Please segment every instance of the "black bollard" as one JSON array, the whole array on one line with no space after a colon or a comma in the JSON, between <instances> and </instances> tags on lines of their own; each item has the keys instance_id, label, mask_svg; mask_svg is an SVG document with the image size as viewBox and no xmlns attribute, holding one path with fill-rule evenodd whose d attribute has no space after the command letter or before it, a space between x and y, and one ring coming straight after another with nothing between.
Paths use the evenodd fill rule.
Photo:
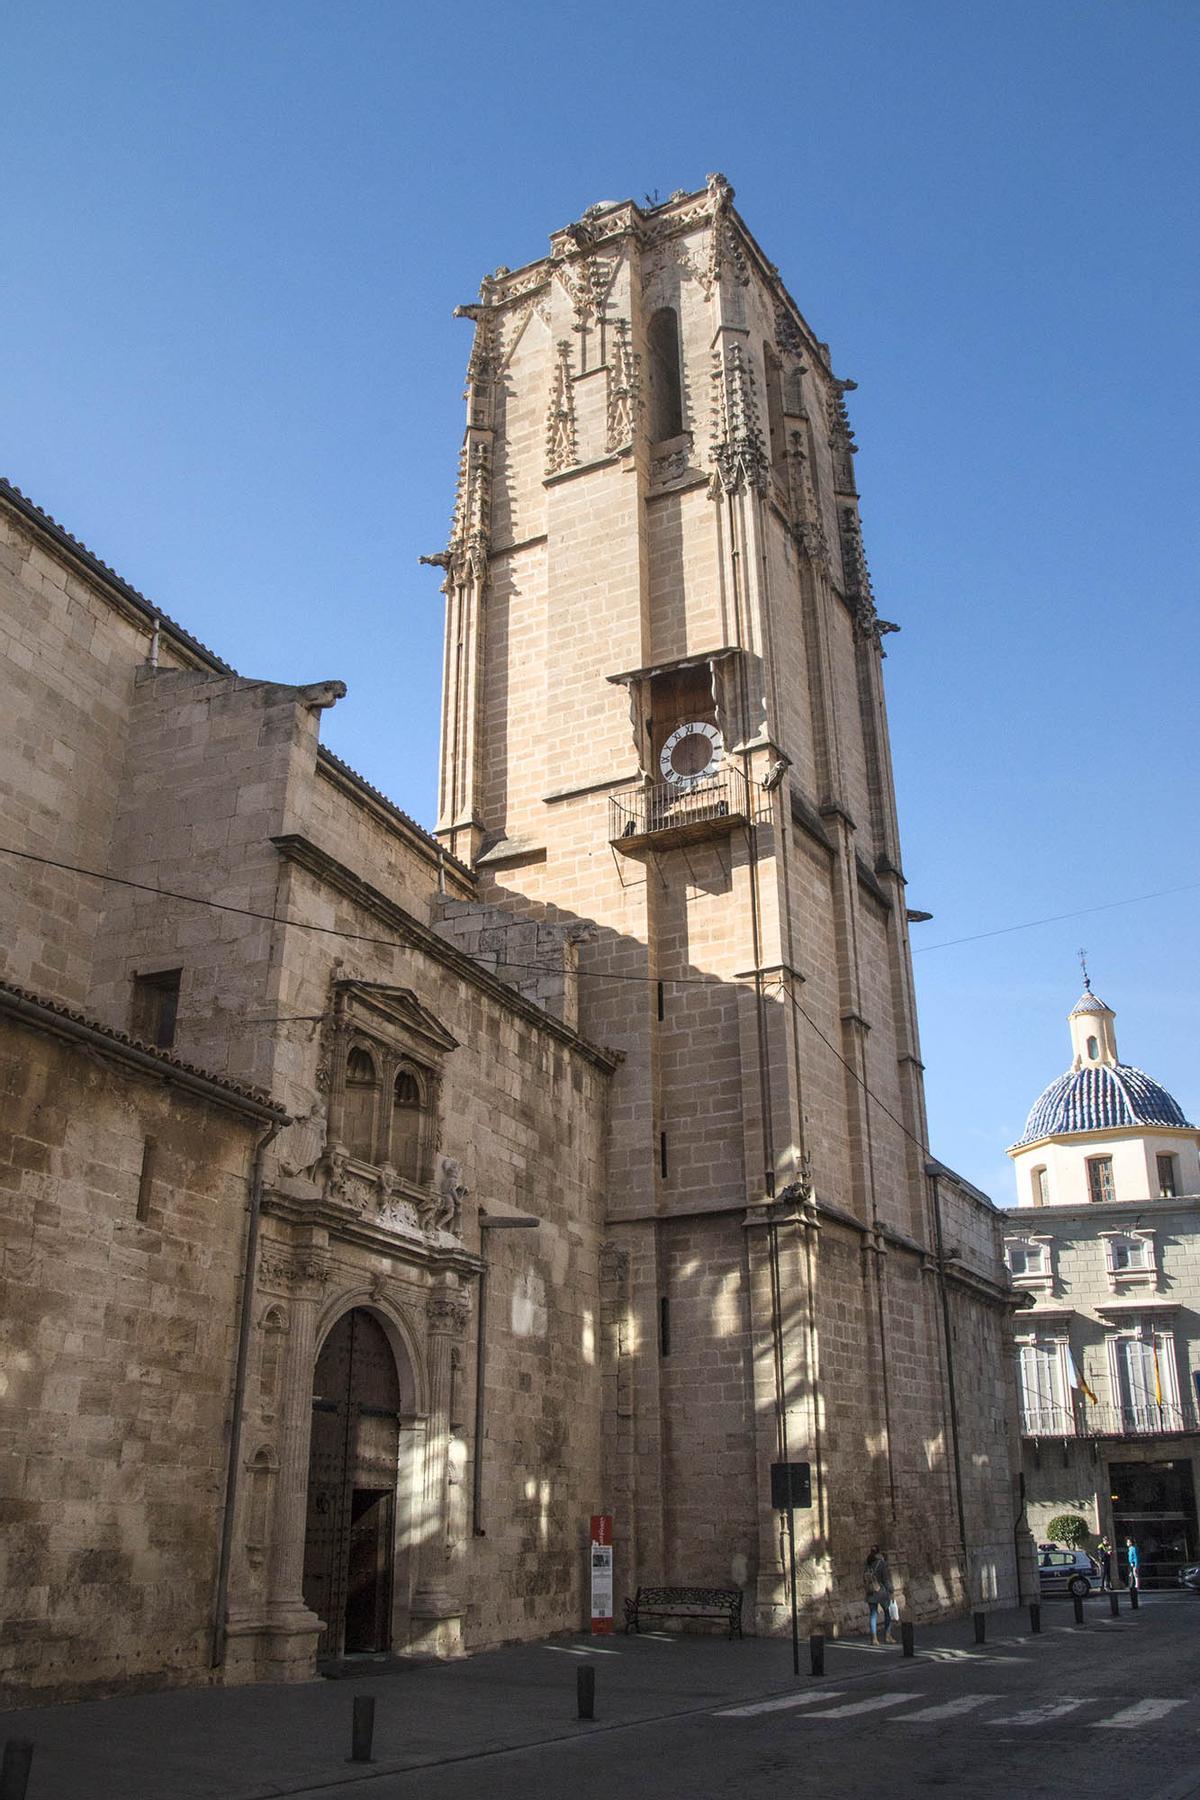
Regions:
<instances>
[{"instance_id":1,"label":"black bollard","mask_svg":"<svg viewBox=\"0 0 1200 1800\"><path fill-rule=\"evenodd\" d=\"M353 1700L352 1733L352 1749L349 1761L355 1763L368 1763L373 1761L372 1750L375 1707L375 1697L371 1695L356 1695Z\"/></svg>"},{"instance_id":2,"label":"black bollard","mask_svg":"<svg viewBox=\"0 0 1200 1800\"><path fill-rule=\"evenodd\" d=\"M980 1645L984 1644L986 1637L986 1613L976 1611L973 1615L974 1624L975 1644Z\"/></svg>"},{"instance_id":3,"label":"black bollard","mask_svg":"<svg viewBox=\"0 0 1200 1800\"><path fill-rule=\"evenodd\" d=\"M1030 1626L1030 1634L1039 1634L1041 1630L1041 1614L1040 1603L1036 1602L1029 1605Z\"/></svg>"},{"instance_id":4,"label":"black bollard","mask_svg":"<svg viewBox=\"0 0 1200 1800\"><path fill-rule=\"evenodd\" d=\"M901 1625L902 1656L906 1658L911 1658L915 1655L914 1642L914 1627L911 1621L903 1621Z\"/></svg>"},{"instance_id":5,"label":"black bollard","mask_svg":"<svg viewBox=\"0 0 1200 1800\"><path fill-rule=\"evenodd\" d=\"M591 1665L583 1665L577 1668L577 1717L582 1720L592 1720L594 1716L595 1688L595 1667Z\"/></svg>"},{"instance_id":6,"label":"black bollard","mask_svg":"<svg viewBox=\"0 0 1200 1800\"><path fill-rule=\"evenodd\" d=\"M1082 1625L1084 1621L1083 1606L1083 1597L1074 1594L1073 1599L1074 1620L1076 1625Z\"/></svg>"},{"instance_id":7,"label":"black bollard","mask_svg":"<svg viewBox=\"0 0 1200 1800\"><path fill-rule=\"evenodd\" d=\"M32 1740L10 1739L5 1743L0 1771L0 1800L25 1800L30 1774L34 1746Z\"/></svg>"},{"instance_id":8,"label":"black bollard","mask_svg":"<svg viewBox=\"0 0 1200 1800\"><path fill-rule=\"evenodd\" d=\"M812 1633L809 1640L810 1650L810 1670L813 1677L823 1676L825 1672L825 1636L821 1633Z\"/></svg>"},{"instance_id":9,"label":"black bollard","mask_svg":"<svg viewBox=\"0 0 1200 1800\"><path fill-rule=\"evenodd\" d=\"M1109 1589L1110 1612L1112 1617L1117 1617L1120 1611L1119 1604L1119 1595L1115 1589Z\"/></svg>"},{"instance_id":10,"label":"black bollard","mask_svg":"<svg viewBox=\"0 0 1200 1800\"><path fill-rule=\"evenodd\" d=\"M1129 1589L1130 1607L1135 1610L1140 1606L1139 1591L1136 1585L1131 1584Z\"/></svg>"}]
</instances>

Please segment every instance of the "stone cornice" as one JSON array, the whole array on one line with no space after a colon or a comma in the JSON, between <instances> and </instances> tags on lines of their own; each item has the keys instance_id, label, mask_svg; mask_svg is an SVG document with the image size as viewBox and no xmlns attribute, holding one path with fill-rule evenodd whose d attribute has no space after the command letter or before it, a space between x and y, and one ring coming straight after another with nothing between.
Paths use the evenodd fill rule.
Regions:
<instances>
[{"instance_id":1,"label":"stone cornice","mask_svg":"<svg viewBox=\"0 0 1200 1800\"><path fill-rule=\"evenodd\" d=\"M307 1230L316 1225L329 1234L330 1242L350 1243L438 1273L450 1269L469 1279L477 1275L482 1266L480 1257L460 1246L450 1247L429 1242L411 1233L397 1231L325 1198L299 1198L268 1188L263 1195L263 1211L295 1227Z\"/></svg>"},{"instance_id":2,"label":"stone cornice","mask_svg":"<svg viewBox=\"0 0 1200 1800\"><path fill-rule=\"evenodd\" d=\"M1083 1202L1072 1205L1023 1206L1001 1209L1002 1218L1015 1222L1027 1220L1053 1224L1097 1220L1114 1223L1139 1221L1148 1214L1163 1216L1174 1210L1192 1214L1200 1213L1200 1194L1102 1202Z\"/></svg>"},{"instance_id":3,"label":"stone cornice","mask_svg":"<svg viewBox=\"0 0 1200 1800\"><path fill-rule=\"evenodd\" d=\"M283 834L270 839L281 856L300 867L388 925L407 944L424 953L535 1026L572 1048L594 1065L610 1073L619 1065L617 1057L590 1043L571 1028L480 965L327 852L300 834ZM298 922L281 918L284 928Z\"/></svg>"}]
</instances>

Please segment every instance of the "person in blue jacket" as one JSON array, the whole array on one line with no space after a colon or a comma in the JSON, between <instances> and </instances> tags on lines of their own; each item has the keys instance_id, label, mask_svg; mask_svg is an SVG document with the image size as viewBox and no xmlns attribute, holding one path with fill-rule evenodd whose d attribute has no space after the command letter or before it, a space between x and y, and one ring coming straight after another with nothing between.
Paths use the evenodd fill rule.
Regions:
<instances>
[{"instance_id":1,"label":"person in blue jacket","mask_svg":"<svg viewBox=\"0 0 1200 1800\"><path fill-rule=\"evenodd\" d=\"M1128 1572L1128 1584L1130 1588L1140 1588L1140 1578L1139 1574L1140 1562L1138 1548L1131 1538L1126 1538L1126 1556Z\"/></svg>"}]
</instances>

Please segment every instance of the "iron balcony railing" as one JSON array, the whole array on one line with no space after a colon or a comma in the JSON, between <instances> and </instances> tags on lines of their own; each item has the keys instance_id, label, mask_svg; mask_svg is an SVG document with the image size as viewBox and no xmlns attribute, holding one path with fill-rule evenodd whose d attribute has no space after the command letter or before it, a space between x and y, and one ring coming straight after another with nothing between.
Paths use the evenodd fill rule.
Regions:
<instances>
[{"instance_id":1,"label":"iron balcony railing","mask_svg":"<svg viewBox=\"0 0 1200 1800\"><path fill-rule=\"evenodd\" d=\"M1139 1405L1116 1405L1081 1403L1077 1413L1068 1407L1060 1405L1021 1409L1022 1436L1041 1438L1107 1437L1120 1438L1175 1434L1198 1429L1196 1408L1190 1400L1184 1403L1153 1402Z\"/></svg>"},{"instance_id":2,"label":"iron balcony railing","mask_svg":"<svg viewBox=\"0 0 1200 1800\"><path fill-rule=\"evenodd\" d=\"M634 848L663 833L692 838L718 834L750 819L749 792L745 774L736 766L726 763L714 774L688 785L671 783L647 784L610 796L610 841L619 847Z\"/></svg>"},{"instance_id":3,"label":"iron balcony railing","mask_svg":"<svg viewBox=\"0 0 1200 1800\"><path fill-rule=\"evenodd\" d=\"M1078 1435L1075 1416L1070 1409L1059 1406L1047 1406L1036 1408L1023 1408L1021 1414L1022 1435L1032 1437L1073 1437Z\"/></svg>"}]
</instances>

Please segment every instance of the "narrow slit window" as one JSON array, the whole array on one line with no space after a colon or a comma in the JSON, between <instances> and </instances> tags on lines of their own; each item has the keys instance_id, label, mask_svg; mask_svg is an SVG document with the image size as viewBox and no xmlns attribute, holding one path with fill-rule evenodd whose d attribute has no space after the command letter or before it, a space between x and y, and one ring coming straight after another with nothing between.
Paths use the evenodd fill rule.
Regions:
<instances>
[{"instance_id":1,"label":"narrow slit window","mask_svg":"<svg viewBox=\"0 0 1200 1800\"><path fill-rule=\"evenodd\" d=\"M152 1137L147 1137L144 1142L136 1209L136 1217L139 1222L145 1222L149 1217L157 1159L157 1141Z\"/></svg>"},{"instance_id":2,"label":"narrow slit window","mask_svg":"<svg viewBox=\"0 0 1200 1800\"><path fill-rule=\"evenodd\" d=\"M652 315L647 330L649 427L651 442L659 442L679 436L683 432L681 354L678 316L673 308L663 308Z\"/></svg>"}]
</instances>

